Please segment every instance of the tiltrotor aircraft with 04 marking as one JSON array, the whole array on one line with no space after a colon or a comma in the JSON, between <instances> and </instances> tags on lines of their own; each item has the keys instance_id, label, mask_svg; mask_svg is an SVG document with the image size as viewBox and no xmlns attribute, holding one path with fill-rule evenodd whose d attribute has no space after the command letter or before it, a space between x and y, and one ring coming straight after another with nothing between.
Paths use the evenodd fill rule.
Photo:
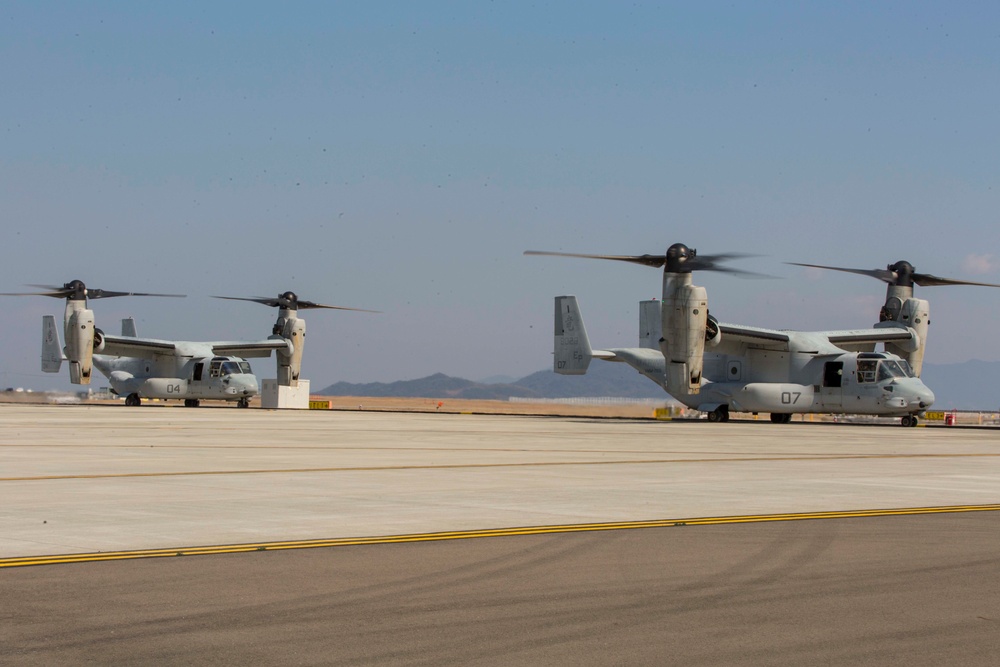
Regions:
<instances>
[{"instance_id":1,"label":"tiltrotor aircraft with 04 marking","mask_svg":"<svg viewBox=\"0 0 1000 667\"><path fill-rule=\"evenodd\" d=\"M728 421L730 411L768 413L773 423L787 423L793 414L816 413L900 416L902 426L916 426L920 414L934 402L933 392L919 379L929 324L929 302L913 298L912 284L940 285L949 284L994 285L947 279L916 273L908 262L898 262L883 272L805 265L870 275L890 283L880 322L871 328L813 332L778 330L722 323L709 314L706 289L693 284L692 272L705 270L752 276L756 274L723 266L723 262L743 255L702 255L680 243L670 246L665 254L630 256L528 251L524 254L623 261L663 269L663 299L640 302L640 348L592 349L575 295L555 297L554 371L566 375L585 374L592 358L629 364L687 407L706 412L710 421Z\"/></svg>"},{"instance_id":2,"label":"tiltrotor aircraft with 04 marking","mask_svg":"<svg viewBox=\"0 0 1000 667\"><path fill-rule=\"evenodd\" d=\"M42 371L52 373L60 372L63 361L68 362L71 383L89 385L95 367L107 378L113 392L125 398L125 405L139 406L143 398L183 400L187 407L197 407L202 399L234 402L240 407L248 407L251 398L259 393L259 385L246 358L268 358L274 351L277 359L277 384L294 387L298 385L305 340L305 321L297 316L300 309L363 310L320 304L299 299L294 292L286 292L276 297L220 297L216 298L251 301L280 309L269 338L253 341L176 341L137 337L134 319L122 319L122 336L109 335L95 326L94 312L88 308L88 299L128 296L178 296L182 295L124 292L90 289L81 281L75 280L60 287L36 285L46 291L4 294L14 296L35 295L66 299L63 333L66 343L62 347L54 316L43 316Z\"/></svg>"}]
</instances>

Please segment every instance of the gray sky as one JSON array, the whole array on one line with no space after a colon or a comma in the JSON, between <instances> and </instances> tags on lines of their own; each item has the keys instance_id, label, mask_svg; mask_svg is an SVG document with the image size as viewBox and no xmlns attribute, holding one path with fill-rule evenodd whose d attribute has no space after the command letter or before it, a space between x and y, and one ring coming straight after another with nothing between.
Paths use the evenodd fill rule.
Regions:
<instances>
[{"instance_id":1,"label":"gray sky","mask_svg":"<svg viewBox=\"0 0 1000 667\"><path fill-rule=\"evenodd\" d=\"M552 296L576 293L596 346L635 345L638 300L659 296L659 272L629 265L521 256L524 249L625 254L659 253L678 240L707 253L739 251L762 255L737 266L781 276L780 280L748 281L705 272L695 280L708 288L712 313L724 321L779 328L824 329L871 325L884 296L884 285L869 278L786 267L785 260L878 269L901 258L937 275L1000 283L1000 131L1000 7L994 3L579 3L382 2L378 3L59 3L7 2L0 10L0 205L0 291L20 291L25 283L58 284L76 278L103 289L187 293L187 300L117 299L91 302L100 327L116 332L121 316L135 315L141 336L194 340L255 339L268 335L276 312L254 304L212 300L207 295L272 296L289 288L314 301L385 311L380 315L309 310L305 374L317 386L343 381L391 381L441 372L476 379L498 374L521 376L551 365ZM917 288L933 307L928 363L1000 359L993 341L1000 322L1000 289ZM62 302L45 298L4 299L0 385L45 388L66 382L39 371L41 314L62 314ZM273 377L273 361L256 360L258 376Z\"/></svg>"}]
</instances>

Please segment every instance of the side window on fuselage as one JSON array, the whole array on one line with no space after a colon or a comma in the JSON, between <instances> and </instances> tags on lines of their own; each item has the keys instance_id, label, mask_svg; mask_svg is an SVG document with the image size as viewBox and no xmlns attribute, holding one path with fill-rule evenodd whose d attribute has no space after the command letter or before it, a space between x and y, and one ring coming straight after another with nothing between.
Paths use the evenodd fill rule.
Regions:
<instances>
[{"instance_id":1,"label":"side window on fuselage","mask_svg":"<svg viewBox=\"0 0 1000 667\"><path fill-rule=\"evenodd\" d=\"M202 379L204 368L204 362L197 362L194 367L193 376L192 380L199 383Z\"/></svg>"},{"instance_id":2,"label":"side window on fuselage","mask_svg":"<svg viewBox=\"0 0 1000 667\"><path fill-rule=\"evenodd\" d=\"M877 360L865 359L863 360L859 359L857 366L857 375L859 383L873 383L876 379Z\"/></svg>"},{"instance_id":3,"label":"side window on fuselage","mask_svg":"<svg viewBox=\"0 0 1000 667\"><path fill-rule=\"evenodd\" d=\"M838 388L842 386L843 374L843 362L839 361L825 363L823 384L825 387Z\"/></svg>"}]
</instances>

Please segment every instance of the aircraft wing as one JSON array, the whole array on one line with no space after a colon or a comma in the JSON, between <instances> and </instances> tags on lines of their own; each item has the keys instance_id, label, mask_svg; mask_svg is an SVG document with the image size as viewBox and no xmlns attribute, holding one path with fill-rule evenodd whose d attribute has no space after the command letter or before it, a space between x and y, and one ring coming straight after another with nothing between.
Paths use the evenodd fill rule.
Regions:
<instances>
[{"instance_id":1,"label":"aircraft wing","mask_svg":"<svg viewBox=\"0 0 1000 667\"><path fill-rule=\"evenodd\" d=\"M877 343L894 343L904 348L916 347L918 343L917 334L911 329L898 326L887 326L864 329L810 332L784 331L720 323L719 326L722 333L721 348L727 348L733 345L752 348L799 352L813 354L834 354L840 351L871 351Z\"/></svg>"},{"instance_id":2,"label":"aircraft wing","mask_svg":"<svg viewBox=\"0 0 1000 667\"><path fill-rule=\"evenodd\" d=\"M254 341L215 342L210 344L214 354L222 356L235 356L245 358L264 358L269 357L273 351L285 351L290 353L292 348L291 343L282 338L269 339Z\"/></svg>"},{"instance_id":3,"label":"aircraft wing","mask_svg":"<svg viewBox=\"0 0 1000 667\"><path fill-rule=\"evenodd\" d=\"M898 343L915 340L916 334L912 329L897 327L886 327L869 329L823 332L831 343L836 345L845 344L883 343L888 342Z\"/></svg>"},{"instance_id":4,"label":"aircraft wing","mask_svg":"<svg viewBox=\"0 0 1000 667\"><path fill-rule=\"evenodd\" d=\"M145 358L152 358L157 355L172 354L176 349L176 345L173 341L139 338L127 336L117 336L104 334L104 348L98 353L103 355Z\"/></svg>"},{"instance_id":5,"label":"aircraft wing","mask_svg":"<svg viewBox=\"0 0 1000 667\"><path fill-rule=\"evenodd\" d=\"M899 326L887 326L868 329L821 332L832 344L840 348L851 351L872 351L876 343L892 343L908 351L916 350L919 345L919 336L913 329Z\"/></svg>"},{"instance_id":6,"label":"aircraft wing","mask_svg":"<svg viewBox=\"0 0 1000 667\"><path fill-rule=\"evenodd\" d=\"M790 338L789 333L781 331L733 324L718 323L722 334L722 345L726 346L731 344L744 345L751 347L781 350L788 350Z\"/></svg>"},{"instance_id":7,"label":"aircraft wing","mask_svg":"<svg viewBox=\"0 0 1000 667\"><path fill-rule=\"evenodd\" d=\"M157 356L174 354L180 356L235 356L245 358L268 357L276 350L291 351L291 344L283 339L279 338L251 341L188 342L184 341L172 341L121 336L104 335L104 348L98 353L104 355L143 358L151 359Z\"/></svg>"}]
</instances>

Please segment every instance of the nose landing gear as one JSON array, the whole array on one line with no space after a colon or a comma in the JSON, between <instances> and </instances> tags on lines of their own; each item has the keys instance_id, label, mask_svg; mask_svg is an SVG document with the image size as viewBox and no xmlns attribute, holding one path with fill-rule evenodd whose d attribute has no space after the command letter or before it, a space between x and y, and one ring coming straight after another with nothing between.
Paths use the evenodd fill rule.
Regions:
<instances>
[{"instance_id":1,"label":"nose landing gear","mask_svg":"<svg viewBox=\"0 0 1000 667\"><path fill-rule=\"evenodd\" d=\"M904 427L913 427L917 426L918 422L917 416L913 415L906 415L901 418L900 425Z\"/></svg>"}]
</instances>

